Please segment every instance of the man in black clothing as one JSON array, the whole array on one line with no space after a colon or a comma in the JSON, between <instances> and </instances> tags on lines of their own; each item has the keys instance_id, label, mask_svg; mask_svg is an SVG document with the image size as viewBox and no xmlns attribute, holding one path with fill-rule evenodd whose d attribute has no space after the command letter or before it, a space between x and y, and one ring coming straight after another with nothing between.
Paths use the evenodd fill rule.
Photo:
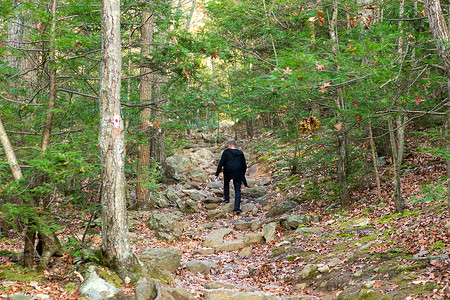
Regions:
<instances>
[{"instance_id":1,"label":"man in black clothing","mask_svg":"<svg viewBox=\"0 0 450 300\"><path fill-rule=\"evenodd\" d=\"M233 139L228 142L228 149L224 150L215 175L217 180L223 166L224 180L224 203L229 203L229 184L232 178L235 192L235 196L234 211L238 214L242 212L240 208L241 198L241 185L243 182L245 186L248 186L246 181L245 174L247 167L245 157L242 151L236 149L236 143Z\"/></svg>"}]
</instances>

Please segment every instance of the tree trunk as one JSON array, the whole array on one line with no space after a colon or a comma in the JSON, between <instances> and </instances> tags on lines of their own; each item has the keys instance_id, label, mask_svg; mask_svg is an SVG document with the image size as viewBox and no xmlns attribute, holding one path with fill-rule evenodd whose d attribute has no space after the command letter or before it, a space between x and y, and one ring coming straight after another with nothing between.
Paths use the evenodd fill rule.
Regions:
<instances>
[{"instance_id":1,"label":"tree trunk","mask_svg":"<svg viewBox=\"0 0 450 300\"><path fill-rule=\"evenodd\" d=\"M403 212L404 205L401 193L400 169L399 154L398 144L395 137L395 131L392 118L388 121L390 141L392 153L393 167L393 186L394 192L393 199L396 210L396 212Z\"/></svg>"},{"instance_id":2,"label":"tree trunk","mask_svg":"<svg viewBox=\"0 0 450 300\"><path fill-rule=\"evenodd\" d=\"M448 46L449 40L449 28L445 21L442 10L441 5L439 0L424 0L424 3L431 31L442 63L446 71L449 92L446 105L447 109L446 115L447 119L446 121L447 127L446 135L447 139L447 177L448 183L447 184L448 188L447 195L449 212L450 210L450 181L448 178L450 178L450 139L448 138L449 134L450 120L450 50Z\"/></svg>"},{"instance_id":3,"label":"tree trunk","mask_svg":"<svg viewBox=\"0 0 450 300\"><path fill-rule=\"evenodd\" d=\"M125 189L126 184L124 171L125 163L125 143L124 128L120 100L121 76L121 64L122 60L121 51L120 20L120 0L103 0L102 5L102 20L101 24L102 56L99 107L100 121L99 144L102 180L101 208L102 214L102 246L103 262L117 271L120 276L124 278L135 261L130 245L128 232Z\"/></svg>"},{"instance_id":4,"label":"tree trunk","mask_svg":"<svg viewBox=\"0 0 450 300\"><path fill-rule=\"evenodd\" d=\"M15 19L8 23L8 36L9 46L14 49L21 48L23 36L24 20L22 13L22 11L17 10L15 14ZM16 68L20 72L21 64L21 57L14 55L8 55L7 58L8 63L11 68Z\"/></svg>"},{"instance_id":5,"label":"tree trunk","mask_svg":"<svg viewBox=\"0 0 450 300\"><path fill-rule=\"evenodd\" d=\"M372 126L371 122L369 120L369 138L371 149L373 163L374 167L374 171L376 180L377 188L377 195L378 203L382 202L381 201L381 187L380 180L377 163L376 158L376 154L375 145L373 137Z\"/></svg>"},{"instance_id":6,"label":"tree trunk","mask_svg":"<svg viewBox=\"0 0 450 300\"><path fill-rule=\"evenodd\" d=\"M23 177L20 166L17 161L14 151L14 150L5 130L2 122L0 118L0 140L4 149L5 154L15 181L20 181Z\"/></svg>"},{"instance_id":7,"label":"tree trunk","mask_svg":"<svg viewBox=\"0 0 450 300\"><path fill-rule=\"evenodd\" d=\"M144 107L140 113L139 130L143 137L143 138L138 147L138 168L136 190L136 195L137 201L135 207L137 209L148 207L150 196L150 192L147 185L150 180L149 175L149 171L151 158L152 118L152 111L150 107ZM140 70L140 103L148 103L152 101L153 74L148 62L148 56L150 55L151 45L153 38L154 25L153 14L150 14L146 9L142 13L141 42L141 54L142 60Z\"/></svg>"},{"instance_id":8,"label":"tree trunk","mask_svg":"<svg viewBox=\"0 0 450 300\"><path fill-rule=\"evenodd\" d=\"M351 202L348 189L347 176L347 152L349 140L348 135L349 134L345 126L345 121L341 115L340 111L346 110L346 103L342 96L343 92L341 88L338 88L336 93L335 104L338 110L337 112L338 120L341 122L342 126L337 132L338 148L338 156L337 177L340 201L343 208L347 208L350 207ZM339 53L339 46L337 32L338 4L338 0L333 0L333 6L332 19L330 20L329 31L330 38L332 42L332 51L335 56Z\"/></svg>"}]
</instances>

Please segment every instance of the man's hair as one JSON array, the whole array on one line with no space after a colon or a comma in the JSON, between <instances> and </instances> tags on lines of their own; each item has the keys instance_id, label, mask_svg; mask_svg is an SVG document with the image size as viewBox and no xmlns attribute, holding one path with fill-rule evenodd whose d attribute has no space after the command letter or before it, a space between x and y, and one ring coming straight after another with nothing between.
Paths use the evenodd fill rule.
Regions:
<instances>
[{"instance_id":1,"label":"man's hair","mask_svg":"<svg viewBox=\"0 0 450 300\"><path fill-rule=\"evenodd\" d=\"M237 147L236 141L234 140L229 140L227 144L229 146Z\"/></svg>"}]
</instances>

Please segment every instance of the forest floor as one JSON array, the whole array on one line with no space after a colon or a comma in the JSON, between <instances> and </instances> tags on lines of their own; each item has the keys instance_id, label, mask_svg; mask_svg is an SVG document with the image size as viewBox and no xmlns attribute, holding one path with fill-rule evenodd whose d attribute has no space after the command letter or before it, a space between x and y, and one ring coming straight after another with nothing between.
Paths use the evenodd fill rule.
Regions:
<instances>
[{"instance_id":1,"label":"forest floor","mask_svg":"<svg viewBox=\"0 0 450 300\"><path fill-rule=\"evenodd\" d=\"M148 248L169 248L183 250L181 264L194 259L211 261L216 265L209 274L193 273L184 267L177 268L172 285L184 288L200 299L204 299L203 291L207 283L219 282L228 288L244 291L262 291L276 295L304 295L306 299L344 299L450 299L450 253L449 244L450 221L444 198L443 182L445 167L443 163L423 153L407 157L402 178L403 193L406 204L405 213L395 213L392 201L390 178L390 164L381 168L382 180L382 201L378 202L375 188L352 192L353 206L346 211L318 196L314 198L303 198L305 176L321 176L317 173L312 175L298 174L293 175L275 166L288 155L282 145L262 159L257 149L257 142L252 141L246 149L251 165L256 165L258 170L249 176L252 180L270 182L268 194L257 200L243 199L255 204L258 208L257 214L249 212L239 215L227 211L224 218L209 220L203 203L199 204L200 212L184 216L188 224L182 239L169 242L158 238L146 225L148 215L141 212L131 212L137 223L131 237L133 250L137 254ZM55 257L48 268L40 273L20 267L23 244L23 237L11 230L3 233L0 243L0 298L5 299L16 292L31 296L36 299L50 297L54 299L79 299L80 295L78 291L82 278L83 264L77 264L77 253L70 252L61 257ZM267 216L267 212L274 207L281 207L289 200L295 200L299 205L283 214L288 215L318 216L296 230L289 230L278 226L275 238L272 242L252 245L248 255L240 255L241 251L228 251L212 254L198 254L206 236L212 230L224 227L235 228L237 223L259 221L263 225L278 220L281 216ZM85 231L85 224L90 219L90 214L81 214L68 205L61 205L55 215L62 228L58 233L67 246L78 243ZM99 227L90 233L88 248L99 249L101 241ZM225 241L238 240L251 230L235 230L225 237ZM132 295L135 291L133 285L122 283L119 288L125 295ZM262 232L260 227L252 232ZM216 153L220 156L220 149L216 148ZM200 189L209 189L205 184Z\"/></svg>"}]
</instances>

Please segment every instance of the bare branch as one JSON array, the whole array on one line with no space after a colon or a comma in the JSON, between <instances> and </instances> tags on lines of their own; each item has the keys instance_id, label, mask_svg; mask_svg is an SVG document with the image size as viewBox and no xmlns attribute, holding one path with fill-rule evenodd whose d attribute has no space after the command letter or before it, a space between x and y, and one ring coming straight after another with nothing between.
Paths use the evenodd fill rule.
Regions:
<instances>
[{"instance_id":1,"label":"bare branch","mask_svg":"<svg viewBox=\"0 0 450 300\"><path fill-rule=\"evenodd\" d=\"M90 98L97 99L98 99L98 96L95 96L83 93L70 90L60 88L59 87L57 91L65 92L67 93L74 94Z\"/></svg>"}]
</instances>

